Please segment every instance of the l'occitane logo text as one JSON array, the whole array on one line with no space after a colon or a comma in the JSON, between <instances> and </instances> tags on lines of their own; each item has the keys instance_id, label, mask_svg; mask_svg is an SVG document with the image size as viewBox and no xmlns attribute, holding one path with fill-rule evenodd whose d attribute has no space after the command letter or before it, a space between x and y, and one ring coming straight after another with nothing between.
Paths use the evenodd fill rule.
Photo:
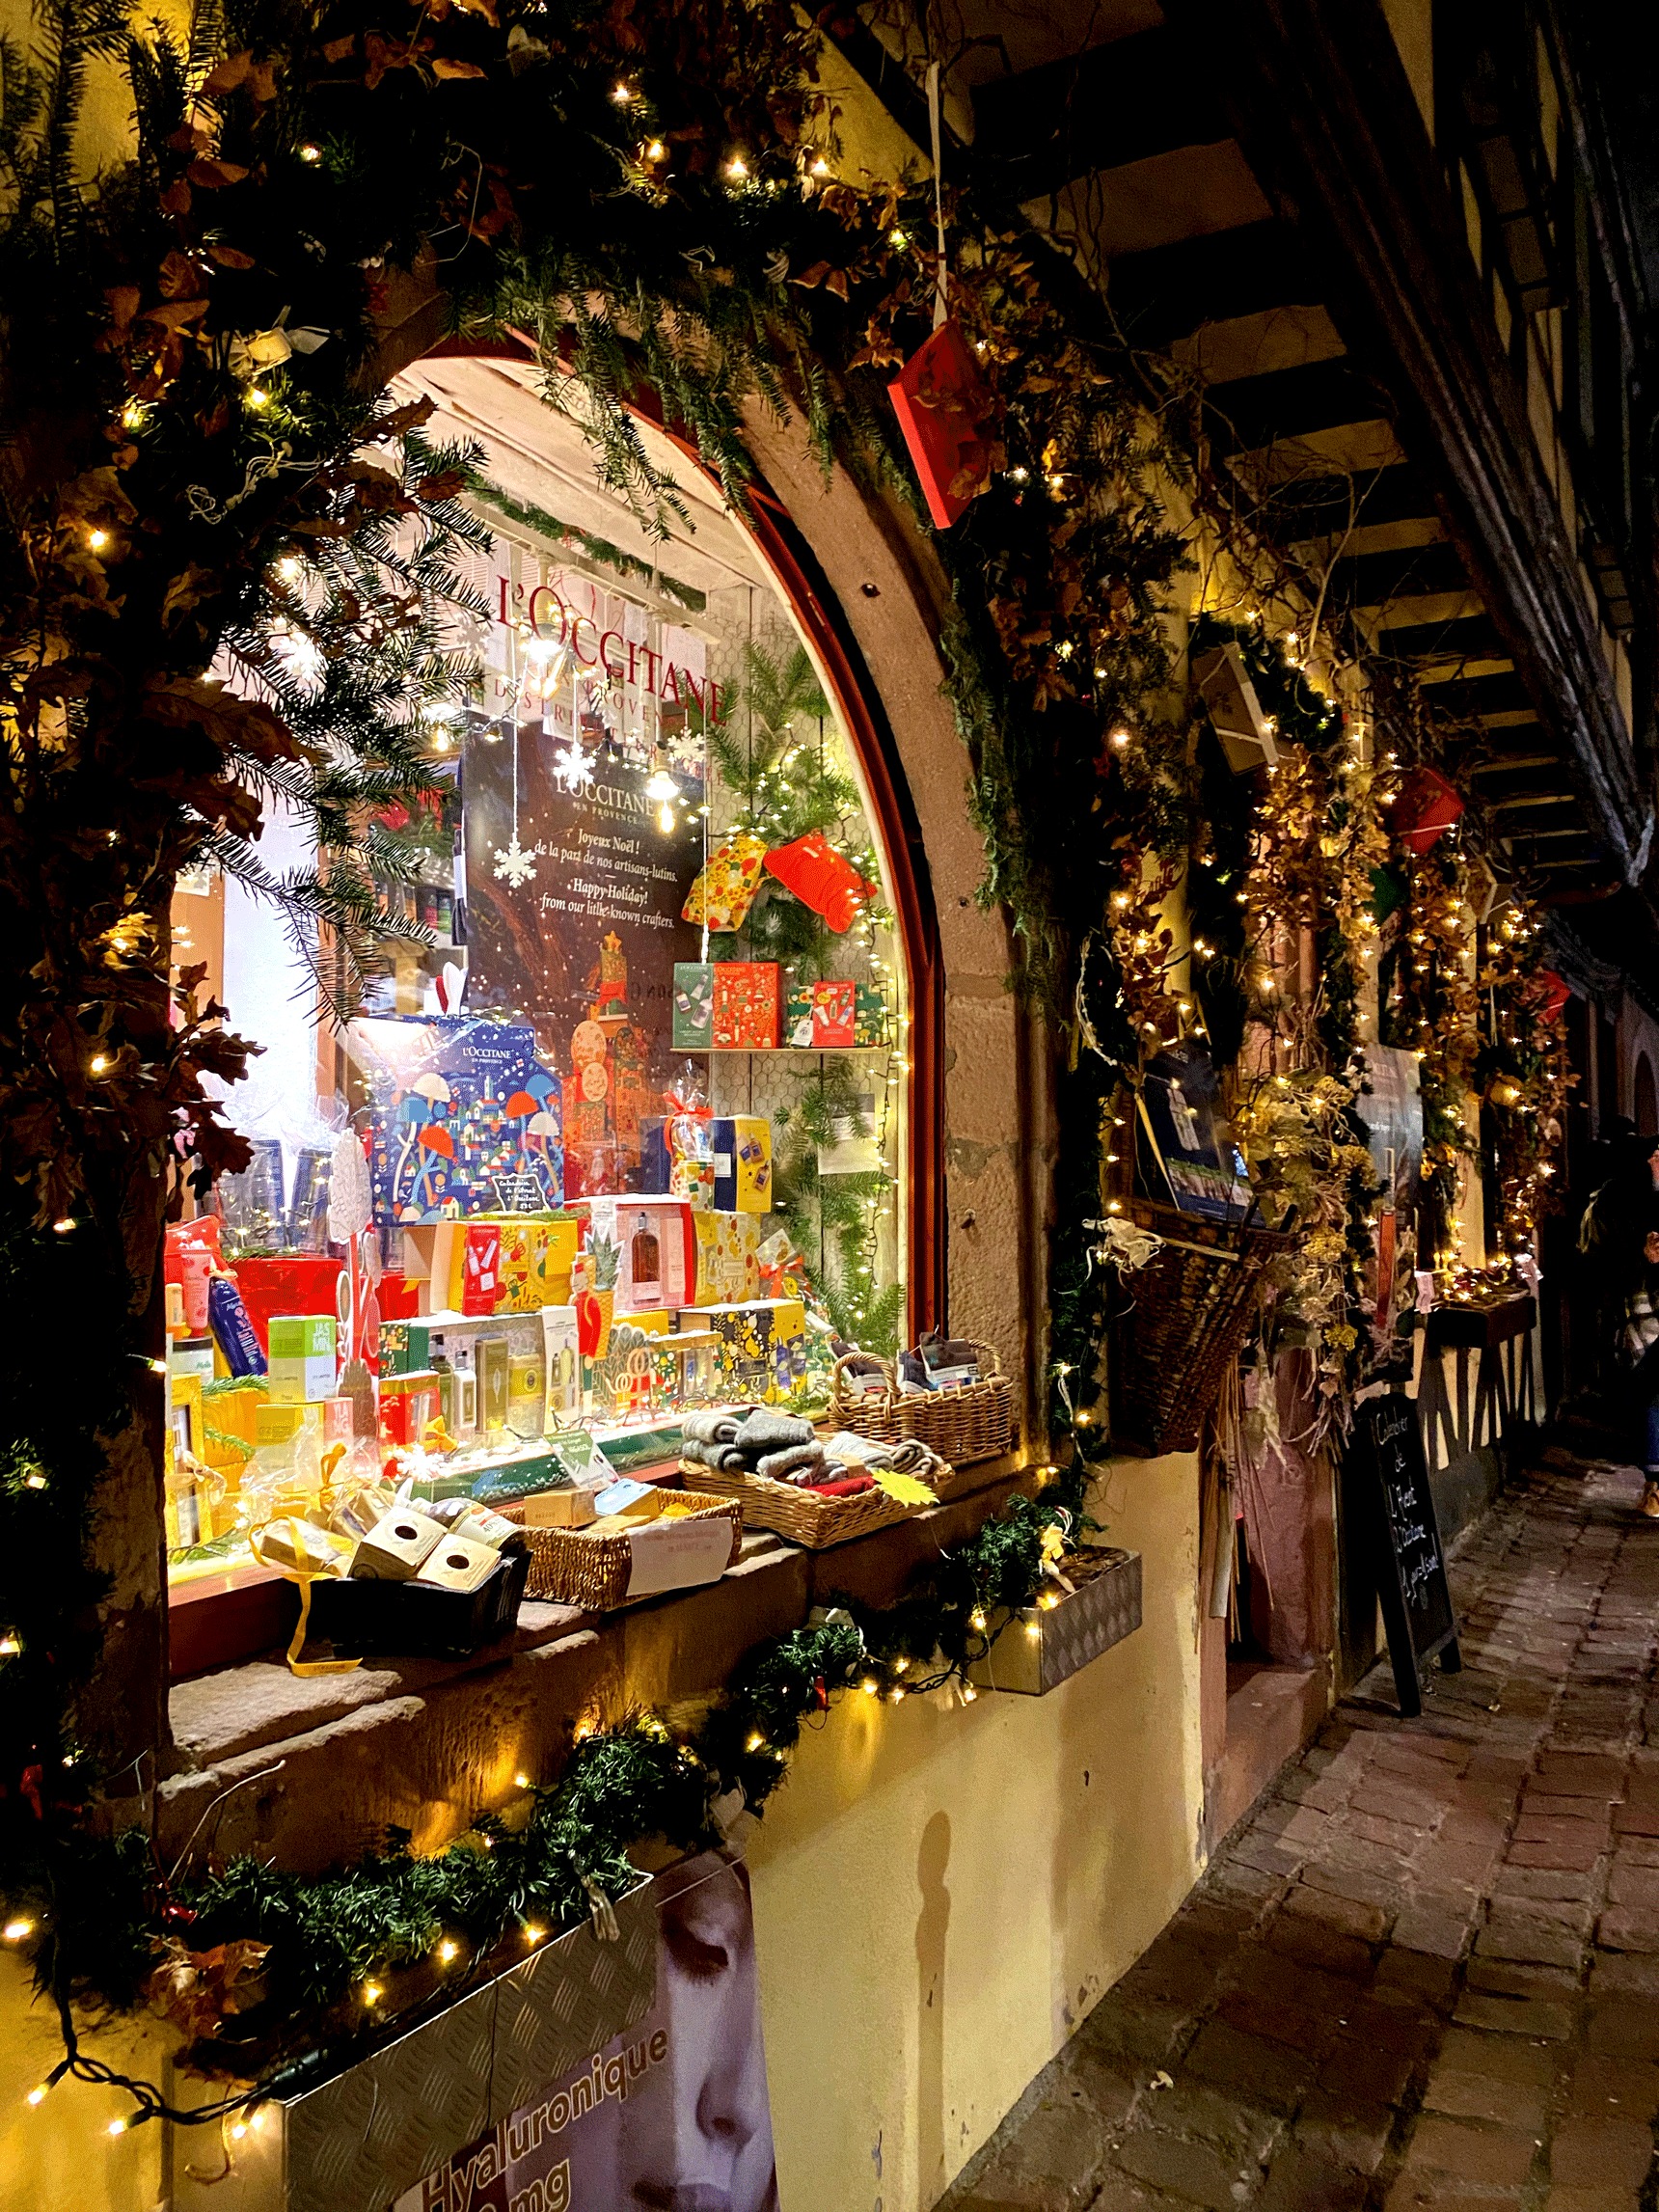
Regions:
<instances>
[{"instance_id":1,"label":"l'occitane logo text","mask_svg":"<svg viewBox=\"0 0 1659 2212\"><path fill-rule=\"evenodd\" d=\"M601 631L590 616L576 610L553 586L539 585L529 592L501 575L497 623L516 630L522 618L537 641L569 647L573 658L584 668L600 668L610 679L644 692L666 703L699 708L714 722L723 717L727 690L711 677L699 678L688 668L612 630Z\"/></svg>"},{"instance_id":2,"label":"l'occitane logo text","mask_svg":"<svg viewBox=\"0 0 1659 2212\"><path fill-rule=\"evenodd\" d=\"M669 2035L662 2029L615 2055L595 2054L586 2070L544 2099L510 2116L476 2148L427 2178L422 2189L421 2212L472 2212L484 2190L505 2173L512 2186L512 2169L530 2161L541 2145L612 2098L623 2103L647 2072L666 2059ZM543 2175L530 2177L508 2197L509 2212L570 2212L569 2160L565 2160Z\"/></svg>"}]
</instances>

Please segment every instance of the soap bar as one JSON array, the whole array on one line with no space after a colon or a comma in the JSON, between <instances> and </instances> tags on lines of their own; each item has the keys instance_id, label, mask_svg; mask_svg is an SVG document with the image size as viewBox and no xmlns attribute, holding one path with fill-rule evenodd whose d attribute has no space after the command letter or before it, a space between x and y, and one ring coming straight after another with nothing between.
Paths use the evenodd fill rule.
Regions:
<instances>
[{"instance_id":1,"label":"soap bar","mask_svg":"<svg viewBox=\"0 0 1659 2212\"><path fill-rule=\"evenodd\" d=\"M496 1548L458 1533L449 1533L431 1549L421 1568L418 1581L468 1595L479 1589L500 1563Z\"/></svg>"},{"instance_id":2,"label":"soap bar","mask_svg":"<svg viewBox=\"0 0 1659 2212\"><path fill-rule=\"evenodd\" d=\"M359 1543L350 1568L355 1578L400 1580L414 1578L432 1550L447 1535L441 1524L424 1514L404 1507L386 1515Z\"/></svg>"},{"instance_id":3,"label":"soap bar","mask_svg":"<svg viewBox=\"0 0 1659 2212\"><path fill-rule=\"evenodd\" d=\"M596 1518L596 1509L593 1494L588 1490L572 1488L535 1493L523 1501L524 1524L527 1528L585 1527Z\"/></svg>"},{"instance_id":4,"label":"soap bar","mask_svg":"<svg viewBox=\"0 0 1659 2212\"><path fill-rule=\"evenodd\" d=\"M354 1545L372 1532L379 1522L394 1510L395 1501L391 1486L383 1482L370 1485L334 1505L328 1524L338 1534L348 1539Z\"/></svg>"},{"instance_id":5,"label":"soap bar","mask_svg":"<svg viewBox=\"0 0 1659 2212\"><path fill-rule=\"evenodd\" d=\"M477 1544L482 1544L499 1554L504 1544L522 1533L515 1523L475 1502L468 1505L466 1511L450 1523L450 1533Z\"/></svg>"},{"instance_id":6,"label":"soap bar","mask_svg":"<svg viewBox=\"0 0 1659 2212\"><path fill-rule=\"evenodd\" d=\"M267 1564L293 1571L313 1574L343 1572L351 1551L350 1543L295 1516L273 1520L258 1532L259 1552Z\"/></svg>"},{"instance_id":7,"label":"soap bar","mask_svg":"<svg viewBox=\"0 0 1659 2212\"><path fill-rule=\"evenodd\" d=\"M650 1485L625 1478L612 1484L598 1493L594 1500L596 1516L632 1523L653 1519L663 1511L662 1494Z\"/></svg>"}]
</instances>

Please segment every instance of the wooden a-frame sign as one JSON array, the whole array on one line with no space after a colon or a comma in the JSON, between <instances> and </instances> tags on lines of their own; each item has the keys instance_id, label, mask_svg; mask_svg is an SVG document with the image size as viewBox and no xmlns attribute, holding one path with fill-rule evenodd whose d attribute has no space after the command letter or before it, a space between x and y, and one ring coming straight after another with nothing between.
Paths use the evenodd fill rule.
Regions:
<instances>
[{"instance_id":1,"label":"wooden a-frame sign","mask_svg":"<svg viewBox=\"0 0 1659 2212\"><path fill-rule=\"evenodd\" d=\"M1401 1714L1410 1717L1422 1713L1423 1672L1436 1657L1446 1673L1462 1668L1456 1627L1416 1406L1401 1392L1389 1392L1362 1404L1356 1419L1355 1446L1368 1461L1376 1508L1373 1546L1378 1593Z\"/></svg>"}]
</instances>

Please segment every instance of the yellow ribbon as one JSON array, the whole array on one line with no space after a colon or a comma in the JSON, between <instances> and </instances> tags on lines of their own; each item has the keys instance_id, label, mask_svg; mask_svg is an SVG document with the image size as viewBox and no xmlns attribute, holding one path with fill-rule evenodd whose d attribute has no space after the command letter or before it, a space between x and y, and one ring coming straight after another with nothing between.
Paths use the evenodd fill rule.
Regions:
<instances>
[{"instance_id":1,"label":"yellow ribbon","mask_svg":"<svg viewBox=\"0 0 1659 2212\"><path fill-rule=\"evenodd\" d=\"M362 1663L360 1658L306 1661L299 1658L308 1638L313 1583L317 1577L314 1573L290 1568L266 1558L261 1542L264 1528L249 1530L249 1545L256 1559L296 1583L300 1597L299 1618L286 1655L288 1668L296 1677L312 1677L355 1671ZM331 1574L324 1579L339 1579Z\"/></svg>"}]
</instances>

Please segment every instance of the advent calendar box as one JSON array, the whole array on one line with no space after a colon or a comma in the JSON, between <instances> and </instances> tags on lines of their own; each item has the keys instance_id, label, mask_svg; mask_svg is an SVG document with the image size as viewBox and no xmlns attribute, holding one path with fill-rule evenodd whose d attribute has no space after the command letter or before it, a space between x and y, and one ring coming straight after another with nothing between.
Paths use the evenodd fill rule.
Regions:
<instances>
[{"instance_id":1,"label":"advent calendar box","mask_svg":"<svg viewBox=\"0 0 1659 2212\"><path fill-rule=\"evenodd\" d=\"M778 1045L781 1008L780 970L778 963L721 963L714 964L713 1042L715 1049L775 1050Z\"/></svg>"},{"instance_id":2,"label":"advent calendar box","mask_svg":"<svg viewBox=\"0 0 1659 2212\"><path fill-rule=\"evenodd\" d=\"M377 1018L355 1021L348 1028L349 1050L364 1071L372 1108L370 1172L375 1222L381 1225L422 1223L490 1213L531 1213L558 1208L563 1196L563 1105L560 1079L536 1057L534 1031L528 1025L470 1017Z\"/></svg>"}]
</instances>

